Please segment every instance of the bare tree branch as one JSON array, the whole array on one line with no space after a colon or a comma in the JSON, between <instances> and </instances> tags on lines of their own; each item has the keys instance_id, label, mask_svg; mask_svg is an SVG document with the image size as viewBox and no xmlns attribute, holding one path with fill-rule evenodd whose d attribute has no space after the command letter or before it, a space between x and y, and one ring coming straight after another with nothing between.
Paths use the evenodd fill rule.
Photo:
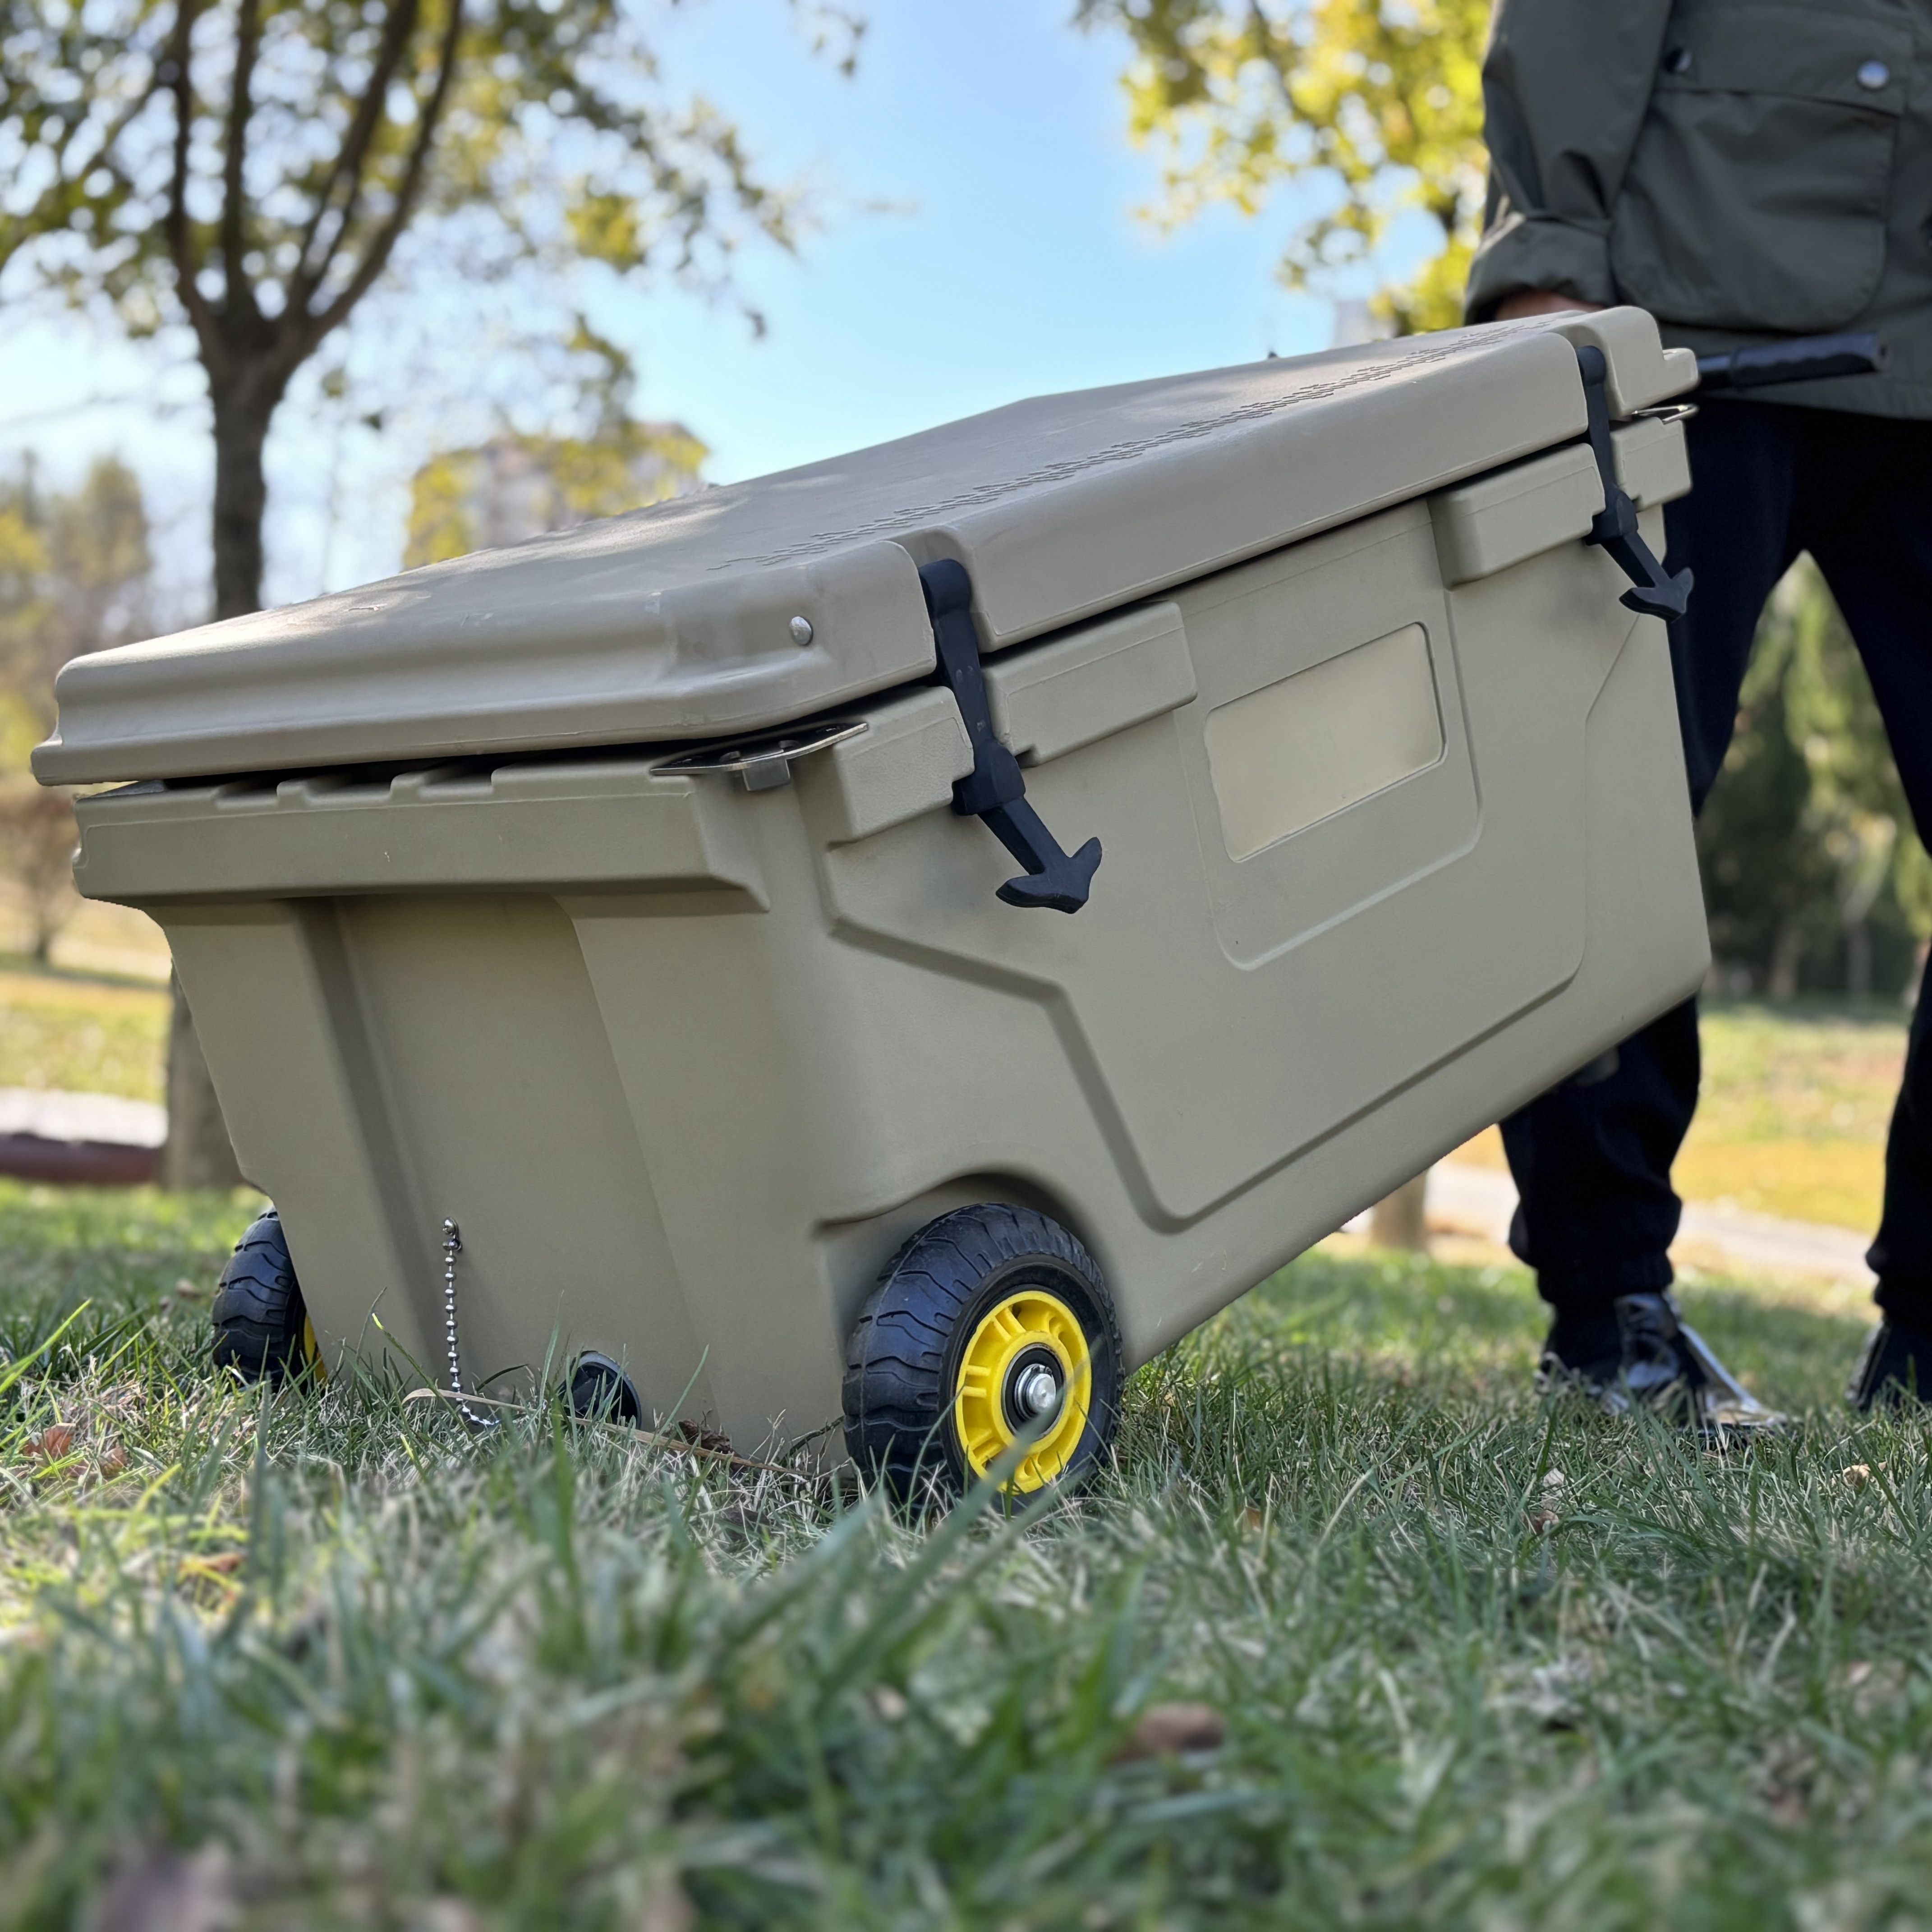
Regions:
<instances>
[{"instance_id":1,"label":"bare tree branch","mask_svg":"<svg viewBox=\"0 0 1932 1932\"><path fill-rule=\"evenodd\" d=\"M150 74L146 82L117 117L108 122L100 136L91 167L106 170L122 186L132 188L133 184L126 170L116 158L116 151L128 129L157 96L167 91L169 84L160 64ZM64 166L65 156L64 143L62 159Z\"/></svg>"},{"instance_id":2,"label":"bare tree branch","mask_svg":"<svg viewBox=\"0 0 1932 1932\"><path fill-rule=\"evenodd\" d=\"M342 321L377 279L413 214L454 69L458 46L464 24L462 0L449 0L450 10L440 51L440 68L429 98L422 110L418 129L389 216L370 244L362 263L342 292L316 320L314 340L318 341Z\"/></svg>"},{"instance_id":3,"label":"bare tree branch","mask_svg":"<svg viewBox=\"0 0 1932 1932\"><path fill-rule=\"evenodd\" d=\"M224 196L220 225L220 244L228 310L253 317L259 313L253 290L240 266L245 250L245 166L249 121L252 109L252 77L260 40L260 0L240 0L230 106L225 133Z\"/></svg>"},{"instance_id":4,"label":"bare tree branch","mask_svg":"<svg viewBox=\"0 0 1932 1932\"><path fill-rule=\"evenodd\" d=\"M314 209L301 238L296 270L291 279L289 310L307 311L309 302L322 284L350 230L359 198L368 152L382 120L388 88L406 52L420 16L420 0L396 0L388 11L382 49L353 118L316 197ZM348 184L339 222L320 260L311 263L310 254L338 190L345 180Z\"/></svg>"},{"instance_id":5,"label":"bare tree branch","mask_svg":"<svg viewBox=\"0 0 1932 1932\"><path fill-rule=\"evenodd\" d=\"M165 222L166 238L176 279L176 291L193 324L212 374L223 350L212 310L197 284L200 264L196 257L189 222L187 199L194 108L190 62L192 32L202 0L179 0L175 26L170 42L166 82L174 98L176 116L172 168Z\"/></svg>"}]
</instances>

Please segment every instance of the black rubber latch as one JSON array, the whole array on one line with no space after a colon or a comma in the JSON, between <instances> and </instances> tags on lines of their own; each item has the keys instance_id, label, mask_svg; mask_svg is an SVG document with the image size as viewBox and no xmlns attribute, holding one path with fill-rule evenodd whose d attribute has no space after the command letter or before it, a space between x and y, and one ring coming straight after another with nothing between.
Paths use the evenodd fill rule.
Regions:
<instances>
[{"instance_id":1,"label":"black rubber latch","mask_svg":"<svg viewBox=\"0 0 1932 1932\"><path fill-rule=\"evenodd\" d=\"M1607 360L1603 351L1592 344L1578 345L1576 353L1586 398L1588 438L1604 496L1606 506L1593 518L1586 542L1604 548L1635 586L1619 600L1628 608L1642 614L1669 619L1684 616L1694 579L1689 568L1668 575L1640 534L1636 508L1617 480L1607 395Z\"/></svg>"},{"instance_id":2,"label":"black rubber latch","mask_svg":"<svg viewBox=\"0 0 1932 1932\"><path fill-rule=\"evenodd\" d=\"M1024 782L1017 760L993 730L981 664L979 636L971 611L972 586L967 569L955 560L944 560L920 567L919 574L933 630L940 670L958 704L974 754L974 770L954 785L952 809L961 816L979 816L1028 874L998 888L999 898L1016 907L1046 907L1072 914L1085 904L1102 854L1098 838L1090 838L1071 856L1064 852L1026 800Z\"/></svg>"}]
</instances>

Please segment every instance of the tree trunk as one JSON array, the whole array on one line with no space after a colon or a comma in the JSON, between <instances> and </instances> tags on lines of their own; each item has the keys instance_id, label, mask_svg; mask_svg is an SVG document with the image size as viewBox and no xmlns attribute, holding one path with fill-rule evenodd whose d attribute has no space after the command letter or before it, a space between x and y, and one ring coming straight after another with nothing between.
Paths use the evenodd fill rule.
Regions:
<instances>
[{"instance_id":1,"label":"tree trunk","mask_svg":"<svg viewBox=\"0 0 1932 1932\"><path fill-rule=\"evenodd\" d=\"M1872 948L1869 922L1863 917L1847 922L1845 930L1846 957L1846 989L1848 995L1856 998L1868 997L1872 989Z\"/></svg>"},{"instance_id":2,"label":"tree trunk","mask_svg":"<svg viewBox=\"0 0 1932 1932\"><path fill-rule=\"evenodd\" d=\"M263 400L251 393L225 394L218 389L214 397L215 468L213 525L214 616L218 620L245 614L260 609L263 566L262 526L267 500L263 452L276 398Z\"/></svg>"},{"instance_id":3,"label":"tree trunk","mask_svg":"<svg viewBox=\"0 0 1932 1932\"><path fill-rule=\"evenodd\" d=\"M262 453L277 397L260 398L245 385L242 394L213 386L216 464L212 527L215 618L244 615L260 608L263 570L262 525L267 499ZM167 1073L168 1128L161 1162L162 1184L170 1187L226 1188L242 1180L205 1059L178 981L174 980Z\"/></svg>"},{"instance_id":4,"label":"tree trunk","mask_svg":"<svg viewBox=\"0 0 1932 1932\"><path fill-rule=\"evenodd\" d=\"M1371 1246L1427 1253L1429 1246L1426 1216L1426 1195L1429 1174L1426 1169L1376 1204L1371 1212L1369 1239Z\"/></svg>"},{"instance_id":5,"label":"tree trunk","mask_svg":"<svg viewBox=\"0 0 1932 1932\"><path fill-rule=\"evenodd\" d=\"M242 1180L211 1078L178 980L170 978L173 1000L167 1069L168 1132L161 1156L160 1178L163 1186L176 1189L228 1189L239 1184Z\"/></svg>"},{"instance_id":6,"label":"tree trunk","mask_svg":"<svg viewBox=\"0 0 1932 1932\"><path fill-rule=\"evenodd\" d=\"M1900 997L1900 1004L1908 1013L1915 1011L1925 984L1928 956L1932 948L1926 940L1920 940L1915 944L1910 973Z\"/></svg>"},{"instance_id":7,"label":"tree trunk","mask_svg":"<svg viewBox=\"0 0 1932 1932\"><path fill-rule=\"evenodd\" d=\"M1796 916L1789 915L1780 923L1775 936L1767 980L1766 997L1772 1001L1784 1002L1795 999L1798 989L1798 980L1803 949L1803 935Z\"/></svg>"}]
</instances>

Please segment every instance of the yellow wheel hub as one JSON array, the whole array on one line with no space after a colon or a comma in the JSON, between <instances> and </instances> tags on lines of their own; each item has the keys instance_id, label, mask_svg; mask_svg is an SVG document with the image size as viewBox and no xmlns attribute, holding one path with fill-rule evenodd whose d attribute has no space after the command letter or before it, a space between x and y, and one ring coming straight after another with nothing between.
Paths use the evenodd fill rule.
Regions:
<instances>
[{"instance_id":1,"label":"yellow wheel hub","mask_svg":"<svg viewBox=\"0 0 1932 1932\"><path fill-rule=\"evenodd\" d=\"M1085 1429L1091 1402L1092 1371L1086 1335L1074 1311L1058 1296L1039 1288L1018 1289L996 1304L975 1328L961 1360L954 1408L956 1431L971 1473L978 1478L1018 1440L1022 1431L1044 1417L1045 1425L1009 1480L1011 1490L1035 1491L1058 1478L1070 1463Z\"/></svg>"},{"instance_id":2,"label":"yellow wheel hub","mask_svg":"<svg viewBox=\"0 0 1932 1932\"><path fill-rule=\"evenodd\" d=\"M304 1313L301 1348L302 1363L312 1370L318 1379L326 1381L326 1372L312 1320Z\"/></svg>"}]
</instances>

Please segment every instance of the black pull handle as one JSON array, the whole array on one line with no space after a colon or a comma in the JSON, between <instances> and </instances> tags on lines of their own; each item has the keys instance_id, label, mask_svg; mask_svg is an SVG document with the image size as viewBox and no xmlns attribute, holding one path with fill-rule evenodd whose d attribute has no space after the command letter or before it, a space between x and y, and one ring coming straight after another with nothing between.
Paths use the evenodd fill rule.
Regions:
<instances>
[{"instance_id":1,"label":"black pull handle","mask_svg":"<svg viewBox=\"0 0 1932 1932\"><path fill-rule=\"evenodd\" d=\"M1782 383L1880 372L1889 359L1887 346L1876 334L1862 332L1792 339L1698 358L1700 390L1738 392Z\"/></svg>"},{"instance_id":2,"label":"black pull handle","mask_svg":"<svg viewBox=\"0 0 1932 1932\"><path fill-rule=\"evenodd\" d=\"M1640 534L1636 506L1617 480L1607 398L1607 361L1602 350L1586 344L1575 350L1586 398L1588 438L1605 499L1605 508L1594 518L1586 542L1605 548L1635 586L1624 593L1620 601L1628 608L1668 620L1684 616L1694 579L1688 568L1668 575Z\"/></svg>"},{"instance_id":3,"label":"black pull handle","mask_svg":"<svg viewBox=\"0 0 1932 1932\"><path fill-rule=\"evenodd\" d=\"M1071 856L1064 852L1026 799L1024 782L1016 759L994 731L985 689L977 630L971 614L972 586L967 569L955 560L944 560L920 567L919 572L941 671L955 697L974 754L974 770L955 784L952 809L961 816L979 816L1027 873L1008 881L998 888L998 897L1016 907L1045 907L1072 914L1085 904L1102 854L1098 838L1090 838Z\"/></svg>"}]
</instances>

